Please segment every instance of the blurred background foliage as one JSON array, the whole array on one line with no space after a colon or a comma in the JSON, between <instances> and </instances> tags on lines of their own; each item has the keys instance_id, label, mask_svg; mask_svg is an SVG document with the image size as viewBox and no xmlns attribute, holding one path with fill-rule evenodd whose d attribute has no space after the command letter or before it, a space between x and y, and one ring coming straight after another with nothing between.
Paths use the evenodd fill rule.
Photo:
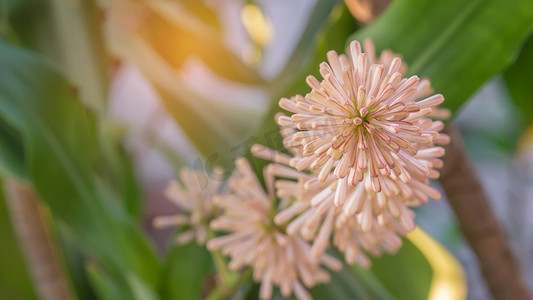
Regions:
<instances>
[{"instance_id":1,"label":"blurred background foliage","mask_svg":"<svg viewBox=\"0 0 533 300\"><path fill-rule=\"evenodd\" d=\"M389 48L402 55L410 67L407 73L430 77L436 92L446 95L444 105L457 113L482 86L490 82L509 92L505 106L510 108L507 118L516 119L516 126L500 135L486 129L483 133L466 130L468 146L475 153L484 153L484 145L496 145L508 156L513 156L519 138L527 132L533 117L530 70L533 66L533 2L527 0L483 1L438 0L424 3L413 0L394 0L376 21L366 25L355 20L343 1L317 0L307 4L308 12L301 30L275 71L268 71L270 44L279 36L266 1L242 1L140 0L67 1L63 0L2 0L0 7L0 170L3 178L16 178L34 186L51 216L50 226L56 235L71 286L78 299L196 299L205 297L213 287L215 269L208 251L194 244L183 246L168 245L142 221L150 221L151 182L145 179L131 140L132 129L118 120L110 102L114 82L125 66L133 66L156 93L166 117L179 127L185 138L179 142L193 149L188 157L152 131L147 132L159 139L154 148L170 166L231 167L233 158L245 154L252 143L260 143L279 149L281 143L273 118L280 97L306 93L305 75L318 75L318 64L325 60L327 50L342 51L350 40L371 37L379 50ZM372 268L347 267L328 284L318 286L311 291L316 299L463 299L466 292L465 279L460 264L440 245L419 229L404 241L404 246L397 254L374 259ZM3 197L0 212L1 250L0 299L35 299L35 292L15 238ZM428 225L428 231L452 250L464 243L450 213L442 230ZM218 10L233 6L237 14L230 15L245 35L238 49L227 40L228 21ZM219 85L248 91L233 101L222 101ZM204 70L219 83L191 83L190 74L195 69ZM237 299L256 299L258 286L247 283L236 295ZM264 162L256 160L254 164L259 176ZM131 103L117 109L122 110L139 104ZM278 1L275 5L282 11L284 3ZM422 225L427 214L422 210Z\"/></svg>"}]
</instances>

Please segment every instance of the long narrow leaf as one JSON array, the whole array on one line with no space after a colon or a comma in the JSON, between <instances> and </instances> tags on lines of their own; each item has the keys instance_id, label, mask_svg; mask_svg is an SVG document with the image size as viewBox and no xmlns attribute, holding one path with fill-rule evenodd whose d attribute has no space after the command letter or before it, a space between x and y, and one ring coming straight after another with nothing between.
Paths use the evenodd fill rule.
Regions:
<instances>
[{"instance_id":1,"label":"long narrow leaf","mask_svg":"<svg viewBox=\"0 0 533 300\"><path fill-rule=\"evenodd\" d=\"M392 2L389 8L376 22L353 35L349 40L362 40L369 37L374 40L379 50L389 48L402 55L410 67L408 73L430 77L436 92L444 94L446 100L443 105L455 111L487 80L503 70L512 60L533 26L533 2L528 0L512 0L504 2L497 0L475 0L471 1L451 0L422 1L412 0L398 0Z\"/></svg>"},{"instance_id":2,"label":"long narrow leaf","mask_svg":"<svg viewBox=\"0 0 533 300\"><path fill-rule=\"evenodd\" d=\"M112 202L105 198L95 181L93 166L99 151L96 135L95 117L83 107L69 84L59 76L57 72L39 57L27 51L0 42L0 117L4 119L20 133L23 139L29 176L41 196L50 208L53 215L66 224L86 247L87 252L92 254L117 273L132 273L152 286L157 285L159 269L159 264L149 244L138 228L130 218Z\"/></svg>"},{"instance_id":3,"label":"long narrow leaf","mask_svg":"<svg viewBox=\"0 0 533 300\"><path fill-rule=\"evenodd\" d=\"M205 297L206 280L211 272L213 267L211 261L210 255L205 248L199 246L194 243L175 247L169 252L164 269L161 294L163 299L200 299Z\"/></svg>"},{"instance_id":4,"label":"long narrow leaf","mask_svg":"<svg viewBox=\"0 0 533 300\"><path fill-rule=\"evenodd\" d=\"M533 124L533 89L531 88L533 84L533 79L530 74L533 69L533 36L531 36L525 44L518 58L513 65L512 65L504 72L504 78L510 93L513 102L522 118L523 125L527 126Z\"/></svg>"},{"instance_id":5,"label":"long narrow leaf","mask_svg":"<svg viewBox=\"0 0 533 300\"><path fill-rule=\"evenodd\" d=\"M17 132L10 126L2 120L0 120L0 174L17 178L24 181L28 179L24 158L24 150L21 138Z\"/></svg>"}]
</instances>

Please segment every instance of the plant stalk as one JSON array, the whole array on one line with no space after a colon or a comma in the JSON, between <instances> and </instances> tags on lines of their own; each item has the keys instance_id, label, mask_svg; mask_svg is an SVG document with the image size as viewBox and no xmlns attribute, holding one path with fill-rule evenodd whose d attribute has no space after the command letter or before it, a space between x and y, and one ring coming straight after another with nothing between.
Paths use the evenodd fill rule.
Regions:
<instances>
[{"instance_id":1,"label":"plant stalk","mask_svg":"<svg viewBox=\"0 0 533 300\"><path fill-rule=\"evenodd\" d=\"M217 251L209 251L212 257L218 274L218 279L217 286L209 294L206 299L211 300L222 299L226 298L230 295L232 295L235 291L243 282L244 275L237 271L238 272L231 271L228 266L220 251L216 250ZM206 228L208 239L209 240L213 239L215 236L214 232L208 227Z\"/></svg>"},{"instance_id":2,"label":"plant stalk","mask_svg":"<svg viewBox=\"0 0 533 300\"><path fill-rule=\"evenodd\" d=\"M523 273L505 233L492 209L488 198L465 151L458 129L449 123L444 131L451 136L451 142L446 148L446 154L444 158L444 166L441 172L440 181L446 193L448 199L456 215L464 235L478 259L481 270L494 299L531 299Z\"/></svg>"},{"instance_id":3,"label":"plant stalk","mask_svg":"<svg viewBox=\"0 0 533 300\"><path fill-rule=\"evenodd\" d=\"M215 266L220 278L220 281L223 283L228 280L229 277L231 272L227 266L227 265L219 250L215 251L210 251L210 253L213 259ZM209 240L213 239L215 236L212 230L207 226L206 230L207 234Z\"/></svg>"},{"instance_id":4,"label":"plant stalk","mask_svg":"<svg viewBox=\"0 0 533 300\"><path fill-rule=\"evenodd\" d=\"M41 210L38 197L31 187L14 179L4 179L4 185L5 197L15 231L28 265L29 271L32 277L37 291L41 299L46 300L68 300L75 299L68 281L65 276L64 271L56 243L51 234Z\"/></svg>"}]
</instances>

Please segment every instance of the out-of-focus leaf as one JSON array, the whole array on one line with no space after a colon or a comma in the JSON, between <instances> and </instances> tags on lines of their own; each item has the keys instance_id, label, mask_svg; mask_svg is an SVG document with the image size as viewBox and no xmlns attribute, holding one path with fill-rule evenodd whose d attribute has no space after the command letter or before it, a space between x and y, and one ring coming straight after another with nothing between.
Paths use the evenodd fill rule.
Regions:
<instances>
[{"instance_id":1,"label":"out-of-focus leaf","mask_svg":"<svg viewBox=\"0 0 533 300\"><path fill-rule=\"evenodd\" d=\"M243 296L239 299L242 300L254 300L258 299L259 292L260 288L260 284L259 284L252 281L242 286L240 291Z\"/></svg>"},{"instance_id":2,"label":"out-of-focus leaf","mask_svg":"<svg viewBox=\"0 0 533 300\"><path fill-rule=\"evenodd\" d=\"M53 29L53 23L50 17L51 10L50 5L46 1L34 0L3 0L10 25L10 35L15 36L19 44L32 49L41 48L46 55L52 55L57 52L58 48L53 38L51 38L50 33Z\"/></svg>"},{"instance_id":3,"label":"out-of-focus leaf","mask_svg":"<svg viewBox=\"0 0 533 300\"><path fill-rule=\"evenodd\" d=\"M190 89L181 80L183 74L176 74L175 70L161 59L147 43L138 37L126 37L116 33L111 39L114 53L120 53L123 59L136 65L154 85L169 112L180 125L196 148L207 158L211 158L211 164L220 165L224 167L232 167L232 155L239 152L233 148L244 142L256 130L252 124L257 124L257 119L264 114L260 102L255 99L249 99L256 102L258 106L250 105L243 107L237 103L229 103L215 99L206 99Z\"/></svg>"},{"instance_id":4,"label":"out-of-focus leaf","mask_svg":"<svg viewBox=\"0 0 533 300\"><path fill-rule=\"evenodd\" d=\"M530 126L533 122L533 79L531 76L531 70L533 70L533 37L531 35L523 47L518 58L505 72L503 77L504 77L506 83L512 99L517 109L523 120L523 127Z\"/></svg>"},{"instance_id":5,"label":"out-of-focus leaf","mask_svg":"<svg viewBox=\"0 0 533 300\"><path fill-rule=\"evenodd\" d=\"M99 299L104 300L131 299L135 299L133 294L127 289L123 289L123 285L117 284L116 279L111 276L107 273L99 266L95 263L88 263L86 266L86 270L89 276L90 281L92 286L99 298Z\"/></svg>"},{"instance_id":6,"label":"out-of-focus leaf","mask_svg":"<svg viewBox=\"0 0 533 300\"><path fill-rule=\"evenodd\" d=\"M189 0L180 0L179 3L189 14L193 15L197 18L203 22L216 30L217 32L221 32L221 26L216 13L213 9L209 8L205 1Z\"/></svg>"},{"instance_id":7,"label":"out-of-focus leaf","mask_svg":"<svg viewBox=\"0 0 533 300\"><path fill-rule=\"evenodd\" d=\"M0 274L0 299L21 300L30 300L37 299L31 279L28 274L24 260L11 224L4 200L4 193L0 190L0 246Z\"/></svg>"},{"instance_id":8,"label":"out-of-focus leaf","mask_svg":"<svg viewBox=\"0 0 533 300\"><path fill-rule=\"evenodd\" d=\"M41 196L57 219L64 222L85 247L86 251L96 256L106 268L120 270L124 274L131 273L155 287L158 281L159 264L149 243L131 219L113 203L105 199L96 184L92 167L98 155L99 150L96 136L95 119L80 103L71 87L46 63L39 57L29 52L0 42L0 116L21 134L23 139L29 176Z\"/></svg>"},{"instance_id":9,"label":"out-of-focus leaf","mask_svg":"<svg viewBox=\"0 0 533 300\"><path fill-rule=\"evenodd\" d=\"M97 6L95 1L86 1L74 2L62 0L47 0L51 8L50 18L52 18L54 26L53 37L59 52L46 56L52 58L62 72L77 89L79 93L79 99L86 105L102 116L107 112L108 84L110 79L109 64L109 58L106 51L101 31L102 13Z\"/></svg>"},{"instance_id":10,"label":"out-of-focus leaf","mask_svg":"<svg viewBox=\"0 0 533 300\"><path fill-rule=\"evenodd\" d=\"M358 280L362 282L372 290L387 290L391 294L393 299L407 299L411 300L436 299L445 294L451 299L464 299L466 295L466 283L461 265L447 250L436 241L432 239L419 228L408 234L407 238L403 238L403 245L395 255L386 255L372 259L372 266L369 270L354 266L352 269L355 273Z\"/></svg>"},{"instance_id":11,"label":"out-of-focus leaf","mask_svg":"<svg viewBox=\"0 0 533 300\"><path fill-rule=\"evenodd\" d=\"M139 187L133 169L132 164L118 140L123 136L118 127L109 120L107 113L107 104L109 79L109 57L106 51L101 30L101 12L94 1L87 1L80 3L73 3L62 0L48 0L51 8L50 17L54 18L55 29L54 33L57 38L59 51L52 56L49 55L76 88L79 93L79 99L87 106L91 108L98 114L98 135L101 155L99 159L102 167L96 170L110 186L112 186L118 202L123 204L127 211L136 217L140 217L141 211L141 203Z\"/></svg>"},{"instance_id":12,"label":"out-of-focus leaf","mask_svg":"<svg viewBox=\"0 0 533 300\"><path fill-rule=\"evenodd\" d=\"M431 267L421 251L408 239L404 239L403 244L399 251L394 255L385 255L381 257L372 259L372 266L370 270L384 285L396 299L422 300L427 299L432 281L433 272Z\"/></svg>"},{"instance_id":13,"label":"out-of-focus leaf","mask_svg":"<svg viewBox=\"0 0 533 300\"><path fill-rule=\"evenodd\" d=\"M451 0L441 0L422 2L415 0L395 0L377 21L350 37L349 41L356 39L360 41L369 37L373 39L378 50L389 48L402 55L409 66L408 73L430 78L435 91L444 95L446 100L442 105L455 111L488 79L500 72L511 62L520 46L531 31L533 24L533 2L528 0L512 0L505 2L497 0L475 0L471 1Z\"/></svg>"},{"instance_id":14,"label":"out-of-focus leaf","mask_svg":"<svg viewBox=\"0 0 533 300\"><path fill-rule=\"evenodd\" d=\"M0 38L6 38L10 32L10 28L8 16L7 9L5 1L1 1L3 2L0 2Z\"/></svg>"},{"instance_id":15,"label":"out-of-focus leaf","mask_svg":"<svg viewBox=\"0 0 533 300\"><path fill-rule=\"evenodd\" d=\"M99 158L97 164L97 171L104 182L103 186L108 187L108 191L111 197L113 197L117 203L121 203L128 213L138 219L142 214L142 203L140 187L133 165L133 160L129 157L120 141L124 134L104 117L102 117L99 125L99 140L100 150L102 154Z\"/></svg>"},{"instance_id":16,"label":"out-of-focus leaf","mask_svg":"<svg viewBox=\"0 0 533 300\"><path fill-rule=\"evenodd\" d=\"M331 282L313 287L310 291L314 299L396 299L422 300L427 299L433 286L434 271L425 254L413 244L410 239L404 239L404 244L396 255L385 255L381 257L372 259L372 265L368 270L359 266L345 267L339 272L331 272ZM440 278L440 283L445 284L450 288L457 288L455 278L449 278L445 276ZM258 286L253 286L246 293L245 299L256 299L258 291ZM434 260L445 259L440 253L431 253ZM342 255L337 253L337 257L342 260ZM446 259L454 258L447 255Z\"/></svg>"},{"instance_id":17,"label":"out-of-focus leaf","mask_svg":"<svg viewBox=\"0 0 533 300\"><path fill-rule=\"evenodd\" d=\"M76 294L78 300L94 300L98 299L93 287L89 281L89 275L86 266L86 255L83 254L83 250L78 243L78 241L66 227L65 224L55 224L53 218L48 218L50 223L54 223L55 235L61 250L57 252L62 255L67 276L72 284L71 285Z\"/></svg>"},{"instance_id":18,"label":"out-of-focus leaf","mask_svg":"<svg viewBox=\"0 0 533 300\"><path fill-rule=\"evenodd\" d=\"M160 56L163 60L175 69L180 69L185 61L192 56L199 57L212 70L226 79L248 84L261 84L265 82L256 70L248 66L227 47L220 33L211 26L188 12L179 1L154 0L141 3L125 2L121 5L112 6L111 13L111 21L112 30L122 30L126 27L121 25L123 20L127 20L132 16L124 15L133 7L142 12L141 21L134 33L130 32L121 32L120 35L135 35L145 40Z\"/></svg>"},{"instance_id":19,"label":"out-of-focus leaf","mask_svg":"<svg viewBox=\"0 0 533 300\"><path fill-rule=\"evenodd\" d=\"M250 133L250 127L244 124L243 120L237 120L248 112L236 110L225 114L222 107L213 107L209 105L197 95L189 91L188 94L178 94L160 87L159 92L167 109L184 131L189 139L205 158L207 164L216 165L232 169L233 159L241 153L236 150L232 152L232 149L242 143ZM190 105L193 98L199 100L194 104ZM180 91L186 92L186 88ZM234 118L230 118L233 114Z\"/></svg>"},{"instance_id":20,"label":"out-of-focus leaf","mask_svg":"<svg viewBox=\"0 0 533 300\"><path fill-rule=\"evenodd\" d=\"M161 295L162 299L178 299L187 300L202 299L204 295L205 282L213 268L210 255L205 248L193 243L188 243L190 244L173 247L167 257L162 277L163 278L161 290Z\"/></svg>"},{"instance_id":21,"label":"out-of-focus leaf","mask_svg":"<svg viewBox=\"0 0 533 300\"><path fill-rule=\"evenodd\" d=\"M308 290L314 299L320 299L351 300L355 299L368 300L390 300L395 299L387 290L387 288L369 271L356 266L354 267L345 266L340 272L330 272L331 278L329 282L315 286ZM250 283L242 288L243 295L241 299L246 300L258 299L260 284L256 283ZM273 299L286 299L280 295L279 289L275 289ZM294 300L294 297L289 298Z\"/></svg>"},{"instance_id":22,"label":"out-of-focus leaf","mask_svg":"<svg viewBox=\"0 0 533 300\"><path fill-rule=\"evenodd\" d=\"M17 132L6 123L0 119L0 174L7 176L11 176L26 181L28 178L24 158L24 151L21 139Z\"/></svg>"},{"instance_id":23,"label":"out-of-focus leaf","mask_svg":"<svg viewBox=\"0 0 533 300\"><path fill-rule=\"evenodd\" d=\"M140 216L141 201L139 189L131 163L118 142L116 126L111 125L106 112L108 91L109 73L108 67L109 58L105 50L101 30L101 12L93 1L84 1L80 3L61 0L47 0L43 1L27 0L8 0L6 6L10 21L13 25L10 29L20 42L20 45L42 54L53 61L58 68L75 86L84 104L96 111L101 121L97 123L101 157L100 161L101 167L96 170L114 190L116 201L121 202L131 215Z\"/></svg>"},{"instance_id":24,"label":"out-of-focus leaf","mask_svg":"<svg viewBox=\"0 0 533 300\"><path fill-rule=\"evenodd\" d=\"M126 279L134 296L133 300L158 300L159 297L155 290L149 286L143 281L133 274L129 274Z\"/></svg>"},{"instance_id":25,"label":"out-of-focus leaf","mask_svg":"<svg viewBox=\"0 0 533 300\"><path fill-rule=\"evenodd\" d=\"M7 0L7 9L12 31L19 41L20 46L36 51L50 59L55 63L63 73L68 75L70 82L74 83L79 90L81 99L85 104L101 114L106 110L108 73L107 66L109 59L105 53L103 41L100 30L101 24L101 13L97 8L94 1L87 1L75 2L60 0Z\"/></svg>"},{"instance_id":26,"label":"out-of-focus leaf","mask_svg":"<svg viewBox=\"0 0 533 300\"><path fill-rule=\"evenodd\" d=\"M314 287L310 291L314 299L330 299L349 300L353 299L370 300L380 300L395 299L388 292L385 286L375 279L371 273L367 272L362 275L357 273L349 267L345 266L340 272L332 272L330 282Z\"/></svg>"}]
</instances>

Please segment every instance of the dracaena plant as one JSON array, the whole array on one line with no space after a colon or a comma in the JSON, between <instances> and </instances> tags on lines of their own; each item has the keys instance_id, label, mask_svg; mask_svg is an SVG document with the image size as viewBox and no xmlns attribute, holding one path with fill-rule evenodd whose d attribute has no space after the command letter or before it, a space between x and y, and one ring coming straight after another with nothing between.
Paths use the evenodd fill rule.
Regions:
<instances>
[{"instance_id":1,"label":"dracaena plant","mask_svg":"<svg viewBox=\"0 0 533 300\"><path fill-rule=\"evenodd\" d=\"M377 58L372 41L368 40L365 45L367 52L363 53L359 42L353 41L349 47L349 58L334 51L328 52L329 63L320 64L322 83L312 76L306 78L311 90L305 97L299 95L290 99L282 98L278 105L294 114L290 117L280 115L277 119L287 148L293 156L257 145L252 147L252 154L276 162L264 168L265 189L260 183L250 165L244 158L237 159L235 172L224 185L230 190L215 192L222 184L208 182L202 192L198 172L182 171L181 178L185 187L174 181L168 189L170 199L180 204L186 213L182 215L155 219L156 224L188 225L192 228L178 235L178 242L188 241L196 235L197 241L204 244L208 231L228 232L207 241L207 248L230 256L229 269L236 272L251 266L254 280L261 283L260 299L270 299L273 295L273 286L279 287L282 295L287 297L294 293L297 299L312 299L311 295L304 289L329 280L330 275L320 267L326 266L333 271L341 271L342 265L338 260L326 253L331 239L337 249L344 253L346 262L369 267L370 263L367 254L395 253L401 245L400 237L415 229L414 214L409 208L427 202L428 198L439 199L441 194L428 184L430 178L436 179L440 175L434 168L441 167L444 148L435 145L449 143L449 136L438 133L445 125L430 118L450 114L437 107L445 99L440 95L433 95L428 79L421 81L416 75L405 79L402 73L407 69L398 56L387 50Z\"/></svg>"},{"instance_id":2,"label":"dracaena plant","mask_svg":"<svg viewBox=\"0 0 533 300\"><path fill-rule=\"evenodd\" d=\"M8 211L0 210L0 226L9 234L2 235L2 269L0 279L10 283L0 290L1 299L210 299L277 299L282 296L303 299L436 299L444 293L457 300L466 296L466 281L460 265L445 249L415 226L415 210L432 199L439 200L444 192L456 214L462 232L476 254L492 294L498 299L525 299L529 296L521 272L450 120L480 86L501 72L525 120L529 122L527 71L531 61L531 37L521 50L533 27L533 3L527 0L481 1L440 0L423 3L413 0L377 1L352 1L318 0L310 4L309 19L281 71L273 76L262 76L258 62L274 27L256 3L247 3L240 14L250 38L243 59L227 46L216 10L227 2L200 1L124 0L71 2L46 0L39 4L26 0L0 2L0 170ZM155 242L159 233L141 228L146 206L129 144L123 130L107 111L109 92L114 72L121 63L136 67L155 90L169 116L181 127L201 158L192 163L163 147L156 149L174 163L177 176L163 192L179 211L163 213L147 221L158 229L171 228L177 232L168 241ZM247 102L224 102L209 98L187 85L187 63L196 60L227 83L260 89L270 102L251 99ZM159 127L148 134L157 141ZM154 248L169 245L159 255ZM236 155L236 145L246 152ZM15 237L25 259L23 263ZM444 189L437 189L437 178Z\"/></svg>"}]
</instances>

